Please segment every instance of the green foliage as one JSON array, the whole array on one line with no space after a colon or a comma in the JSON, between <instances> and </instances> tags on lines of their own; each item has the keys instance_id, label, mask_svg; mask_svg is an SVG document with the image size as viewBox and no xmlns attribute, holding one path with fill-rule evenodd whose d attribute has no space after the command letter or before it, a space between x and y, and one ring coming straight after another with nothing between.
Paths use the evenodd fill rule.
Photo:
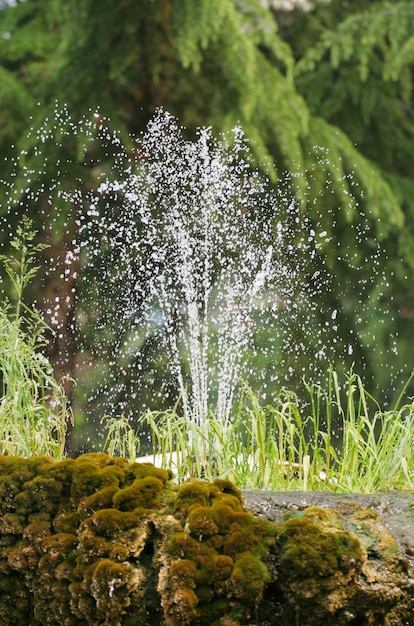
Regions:
<instances>
[{"instance_id":1,"label":"green foliage","mask_svg":"<svg viewBox=\"0 0 414 626\"><path fill-rule=\"evenodd\" d=\"M3 454L26 456L46 454L59 459L64 453L66 422L69 417L63 387L54 379L52 367L41 351L45 344L44 334L48 329L37 309L27 307L23 301L23 291L36 274L38 269L34 264L34 257L44 246L33 242L35 235L29 220L23 220L12 243L16 253L14 257L1 257L15 293L16 306L14 312L8 302L4 302L0 310L0 371L1 379L0 420L0 448Z\"/></svg>"},{"instance_id":2,"label":"green foliage","mask_svg":"<svg viewBox=\"0 0 414 626\"><path fill-rule=\"evenodd\" d=\"M327 388L305 382L307 401L300 400L296 393L283 389L271 405L261 406L258 398L247 387L240 401L239 412L233 421L227 424L219 424L212 416L199 427L189 424L173 411L156 414L148 412L140 419L150 424L153 442L153 461L174 470L179 481L184 481L189 476L211 479L218 477L229 479L239 487L281 490L301 489L372 493L378 490L401 489L412 489L414 485L414 457L411 443L414 436L414 410L412 402L402 405L402 398L413 377L408 381L393 410L383 411L364 388L360 377L351 371L342 386L335 371L329 370Z\"/></svg>"},{"instance_id":3,"label":"green foliage","mask_svg":"<svg viewBox=\"0 0 414 626\"><path fill-rule=\"evenodd\" d=\"M357 340L359 352L353 357L365 371L371 389L381 388L387 398L392 397L394 381L390 381L389 366L395 364L396 373L411 371L411 342L414 305L413 275L414 265L414 187L411 162L414 127L412 112L413 28L414 2L315 0L311 10L266 10L258 0L199 0L101 2L98 12L94 0L31 0L1 11L0 40L0 152L8 158L2 164L1 207L11 226L26 205L37 227L53 224L54 246L67 235L69 241L78 237L75 224L67 225L68 203L30 200L32 189L51 189L59 176L65 188L94 186L97 171L108 171L113 155L91 151L91 160L81 145L85 138L70 137L71 120L56 125L54 99L67 104L74 121L98 109L112 120L129 149L134 150L129 134L140 132L158 105L166 108L188 127L188 134L198 125L211 125L218 134L240 123L248 136L257 164L276 181L286 169L292 174L284 197L295 197L304 215L310 218L316 231L329 233L318 261L332 275L331 292L325 296L330 308L347 311L344 325L329 338L346 345L349 330ZM372 240L381 237L383 249L378 266L389 278L387 286L375 280L367 286L364 297L369 304L363 312L355 283L366 284L375 272ZM36 156L36 146L44 140L35 133L45 122L49 132L46 142L47 168ZM21 149L26 153L17 161L16 186L19 195L10 202L8 179ZM94 322L84 325L93 355ZM363 237L356 235L356 227L365 220L368 227ZM354 255L360 262L361 274L355 273ZM294 363L297 376L301 375L303 363ZM53 285L48 281L43 292L49 296ZM55 206L63 210L60 219L56 221ZM126 371L116 363L118 377ZM105 365L97 364L96 379ZM348 249L348 259L336 252ZM27 140L27 132L32 125L35 130ZM304 278L312 285L312 272Z\"/></svg>"},{"instance_id":4,"label":"green foliage","mask_svg":"<svg viewBox=\"0 0 414 626\"><path fill-rule=\"evenodd\" d=\"M363 5L357 13L344 15L342 20L333 28L325 30L316 45L308 49L303 56L297 67L298 74L314 68L328 53L331 66L335 69L339 68L343 62L356 61L360 80L366 81L370 73L376 71L378 66L382 67L382 73L385 81L402 81L403 89L409 99L411 86L405 82L408 76L403 73L414 62L414 52L413 48L414 40L412 28L414 17L414 6L412 2L392 2L382 0L378 2L371 2L365 9Z\"/></svg>"},{"instance_id":5,"label":"green foliage","mask_svg":"<svg viewBox=\"0 0 414 626\"><path fill-rule=\"evenodd\" d=\"M115 418L108 416L104 416L100 422L107 422L107 435L102 450L110 456L118 456L129 459L131 463L137 458L140 445L140 441L137 435L127 419L123 416Z\"/></svg>"},{"instance_id":6,"label":"green foliage","mask_svg":"<svg viewBox=\"0 0 414 626\"><path fill-rule=\"evenodd\" d=\"M409 225L413 211L412 196L413 187L410 163L411 148L414 132L411 110L412 94L414 3L405 1L392 3L385 1L362 3L357 10L349 3L333 2L330 8L318 2L309 16L305 13L299 16L297 24L292 24L285 33L297 59L295 74L298 91L303 94L312 113L330 124L319 136L319 128L310 125L310 136L304 140L330 147L330 154L339 149L346 166L354 169L363 195L360 202L379 218L378 231L383 237L390 230L403 235L405 223ZM305 49L294 39L300 26L308 43ZM404 261L412 264L412 258L404 254ZM347 145L338 129L347 135ZM405 187L403 202L401 191Z\"/></svg>"}]
</instances>

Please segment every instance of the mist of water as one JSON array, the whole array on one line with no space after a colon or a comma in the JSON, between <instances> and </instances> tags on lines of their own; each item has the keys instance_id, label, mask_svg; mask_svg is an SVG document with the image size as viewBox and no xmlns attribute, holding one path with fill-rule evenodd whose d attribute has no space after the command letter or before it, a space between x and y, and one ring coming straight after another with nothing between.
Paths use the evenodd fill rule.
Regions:
<instances>
[{"instance_id":1,"label":"mist of water","mask_svg":"<svg viewBox=\"0 0 414 626\"><path fill-rule=\"evenodd\" d=\"M122 291L122 316L132 325L128 340L120 349L135 352L128 357L136 362L141 359L139 333L149 334L155 327L168 355L169 364L186 417L199 424L210 413L223 423L230 419L236 387L247 374L246 352L253 349L255 326L263 321L262 310L268 311L268 320L276 334L279 312L289 307L292 319L298 306L294 295L304 291L296 247L287 225L294 220L295 207L284 204L269 189L268 182L250 166L247 141L241 129L236 127L226 138L214 139L211 128L200 128L194 140L184 139L184 132L170 114L160 111L150 122L146 132L139 142L139 157L125 178L101 182L81 234L87 254L85 261L95 276L102 256L102 242L105 242L106 272L113 289ZM273 349L270 333L268 345L261 346L264 351Z\"/></svg>"}]
</instances>

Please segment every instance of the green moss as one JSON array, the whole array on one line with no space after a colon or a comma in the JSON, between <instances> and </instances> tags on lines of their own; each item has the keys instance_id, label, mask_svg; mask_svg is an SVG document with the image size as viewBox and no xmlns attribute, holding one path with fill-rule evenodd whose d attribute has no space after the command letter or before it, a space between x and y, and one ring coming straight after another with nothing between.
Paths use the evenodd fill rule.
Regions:
<instances>
[{"instance_id":1,"label":"green moss","mask_svg":"<svg viewBox=\"0 0 414 626\"><path fill-rule=\"evenodd\" d=\"M0 592L0 624L7 614L12 615L13 623L37 626L41 623L74 625L93 624L128 626L138 623L149 626L160 621L163 614L169 626L206 626L244 623L249 607L259 600L268 575L261 559L266 557L275 533L274 527L244 511L240 492L228 481L218 480L211 484L201 481L191 481L179 487L170 484L171 472L159 469L150 464L129 463L123 459L113 459L104 454L88 454L73 460L55 462L45 458L19 459L0 459L0 564L0 589L9 589L8 580L15 580L20 600L13 606Z\"/></svg>"},{"instance_id":2,"label":"green moss","mask_svg":"<svg viewBox=\"0 0 414 626\"><path fill-rule=\"evenodd\" d=\"M63 507L61 508L64 510L60 510L53 520L53 528L56 533L70 533L68 534L76 533L78 529L81 517L80 513L77 511L67 510Z\"/></svg>"},{"instance_id":3,"label":"green moss","mask_svg":"<svg viewBox=\"0 0 414 626\"><path fill-rule=\"evenodd\" d=\"M339 589L346 589L360 576L366 557L366 551L356 535L345 528L343 520L333 511L311 507L301 514L294 515L283 524L278 541L278 569L281 590L289 590L290 594L295 593L298 605L308 606L311 598L315 603L317 598L323 598Z\"/></svg>"},{"instance_id":4,"label":"green moss","mask_svg":"<svg viewBox=\"0 0 414 626\"><path fill-rule=\"evenodd\" d=\"M159 479L152 475L148 475L141 479L137 478L134 480L133 484L116 492L113 497L113 506L120 509L122 511L131 511L139 507L151 507L158 506L159 502L156 501L156 497L163 488L163 484Z\"/></svg>"},{"instance_id":5,"label":"green moss","mask_svg":"<svg viewBox=\"0 0 414 626\"><path fill-rule=\"evenodd\" d=\"M124 472L123 468L118 465L112 464L113 465L108 465L98 471L99 485L101 489L107 486L118 487L122 482L124 478Z\"/></svg>"},{"instance_id":6,"label":"green moss","mask_svg":"<svg viewBox=\"0 0 414 626\"><path fill-rule=\"evenodd\" d=\"M122 562L127 560L129 556L129 550L126 546L117 544L113 545L111 543L111 549L109 554L109 558L115 561Z\"/></svg>"},{"instance_id":7,"label":"green moss","mask_svg":"<svg viewBox=\"0 0 414 626\"><path fill-rule=\"evenodd\" d=\"M238 501L242 502L242 494L240 490L236 488L234 484L231 481L222 479L215 479L212 484L219 489L222 493L231 495L235 497Z\"/></svg>"},{"instance_id":8,"label":"green moss","mask_svg":"<svg viewBox=\"0 0 414 626\"><path fill-rule=\"evenodd\" d=\"M224 553L234 558L245 552L253 552L259 544L261 540L260 536L254 534L249 526L241 528L239 524L235 524L230 530L224 541Z\"/></svg>"},{"instance_id":9,"label":"green moss","mask_svg":"<svg viewBox=\"0 0 414 626\"><path fill-rule=\"evenodd\" d=\"M123 512L117 509L110 508L99 510L81 524L80 531L84 528L90 530L93 534L100 535L104 537L110 537L116 533L133 527L139 524L139 517L132 512Z\"/></svg>"},{"instance_id":10,"label":"green moss","mask_svg":"<svg viewBox=\"0 0 414 626\"><path fill-rule=\"evenodd\" d=\"M197 605L198 607L198 598L192 588L182 587L177 589L173 597L169 603L165 603L165 612L167 616L169 626L183 626L191 624L198 616Z\"/></svg>"},{"instance_id":11,"label":"green moss","mask_svg":"<svg viewBox=\"0 0 414 626\"><path fill-rule=\"evenodd\" d=\"M27 539L23 539L19 541L8 551L7 558L8 563L11 569L24 574L36 569L40 554L38 549Z\"/></svg>"},{"instance_id":12,"label":"green moss","mask_svg":"<svg viewBox=\"0 0 414 626\"><path fill-rule=\"evenodd\" d=\"M7 475L1 475L0 480L0 497L2 502L4 503L13 499L20 490L20 485L18 481L13 476Z\"/></svg>"},{"instance_id":13,"label":"green moss","mask_svg":"<svg viewBox=\"0 0 414 626\"><path fill-rule=\"evenodd\" d=\"M379 517L376 511L369 509L364 509L355 513L349 517L347 524L347 528L357 536L367 551L369 559L387 562L388 564L393 563L398 566L403 556L401 548L394 537L384 525L379 522Z\"/></svg>"},{"instance_id":14,"label":"green moss","mask_svg":"<svg viewBox=\"0 0 414 626\"><path fill-rule=\"evenodd\" d=\"M25 516L13 514L14 513L5 513L0 519L0 532L3 534L14 534L16 535L21 534L26 524L26 520Z\"/></svg>"},{"instance_id":15,"label":"green moss","mask_svg":"<svg viewBox=\"0 0 414 626\"><path fill-rule=\"evenodd\" d=\"M29 524L23 529L22 534L23 537L28 539L34 543L43 543L44 539L50 535L51 529L51 525L49 521L41 521L35 521Z\"/></svg>"},{"instance_id":16,"label":"green moss","mask_svg":"<svg viewBox=\"0 0 414 626\"><path fill-rule=\"evenodd\" d=\"M75 535L67 533L56 533L45 538L43 542L43 550L45 554L42 558L43 562L47 561L50 565L54 564L55 565L68 558L68 556L78 547L78 540Z\"/></svg>"},{"instance_id":17,"label":"green moss","mask_svg":"<svg viewBox=\"0 0 414 626\"><path fill-rule=\"evenodd\" d=\"M249 554L245 554L235 561L230 580L230 586L235 597L240 599L244 603L252 606L260 601L266 583L270 581L270 576L268 571L264 564L257 558Z\"/></svg>"},{"instance_id":18,"label":"green moss","mask_svg":"<svg viewBox=\"0 0 414 626\"><path fill-rule=\"evenodd\" d=\"M172 563L170 569L170 574L172 579L176 585L180 586L189 587L195 587L196 567L194 561L187 559L183 559Z\"/></svg>"},{"instance_id":19,"label":"green moss","mask_svg":"<svg viewBox=\"0 0 414 626\"><path fill-rule=\"evenodd\" d=\"M111 507L114 495L118 492L118 487L114 485L109 485L111 486L104 487L84 499L79 508L82 515L89 514L99 509L106 509Z\"/></svg>"},{"instance_id":20,"label":"green moss","mask_svg":"<svg viewBox=\"0 0 414 626\"><path fill-rule=\"evenodd\" d=\"M30 494L31 507L33 511L56 513L57 508L62 494L62 484L53 478L46 477L39 475L34 477L31 481L26 482L24 485L24 490Z\"/></svg>"},{"instance_id":21,"label":"green moss","mask_svg":"<svg viewBox=\"0 0 414 626\"><path fill-rule=\"evenodd\" d=\"M49 476L60 482L64 485L69 485L72 481L75 464L75 460L71 458L67 458L60 461L56 462L49 468L48 473Z\"/></svg>"},{"instance_id":22,"label":"green moss","mask_svg":"<svg viewBox=\"0 0 414 626\"><path fill-rule=\"evenodd\" d=\"M344 572L354 567L364 556L360 543L355 536L345 530L335 530L328 531L307 517L303 516L289 519L285 524L280 536L280 552L279 569L282 575L304 578L327 577L338 571Z\"/></svg>"},{"instance_id":23,"label":"green moss","mask_svg":"<svg viewBox=\"0 0 414 626\"><path fill-rule=\"evenodd\" d=\"M234 521L235 517L234 503L228 501L223 499L218 502L214 504L214 508L215 520L218 526L219 532L223 534L227 533Z\"/></svg>"},{"instance_id":24,"label":"green moss","mask_svg":"<svg viewBox=\"0 0 414 626\"><path fill-rule=\"evenodd\" d=\"M265 520L258 520L243 509L240 494L228 481L216 481L211 485L198 481L190 481L178 489L175 511L183 529L173 534L167 551L174 560L166 576L164 601L170 608L181 591L193 590L197 601L191 608L191 616L186 614L187 623L199 626L209 626L213 623L220 624L244 624L249 611L248 607L259 602L266 584L270 579L269 571L261 558L265 558L276 539L277 526Z\"/></svg>"},{"instance_id":25,"label":"green moss","mask_svg":"<svg viewBox=\"0 0 414 626\"><path fill-rule=\"evenodd\" d=\"M82 532L82 533L79 539L79 547L81 556L78 562L85 562L89 563L95 559L98 558L108 557L112 548L111 543L104 538L105 537L95 535L89 532Z\"/></svg>"},{"instance_id":26,"label":"green moss","mask_svg":"<svg viewBox=\"0 0 414 626\"><path fill-rule=\"evenodd\" d=\"M232 558L226 555L219 555L214 559L214 577L216 581L221 581L225 580L230 577L233 569L233 563L234 563Z\"/></svg>"},{"instance_id":27,"label":"green moss","mask_svg":"<svg viewBox=\"0 0 414 626\"><path fill-rule=\"evenodd\" d=\"M190 507L187 521L189 530L192 535L198 538L210 537L219 533L219 527L216 522L216 517L215 512L212 508L196 504L196 505Z\"/></svg>"},{"instance_id":28,"label":"green moss","mask_svg":"<svg viewBox=\"0 0 414 626\"><path fill-rule=\"evenodd\" d=\"M71 498L74 504L79 502L97 491L100 486L101 482L97 466L89 456L85 454L86 458L78 458L73 469L71 488Z\"/></svg>"},{"instance_id":29,"label":"green moss","mask_svg":"<svg viewBox=\"0 0 414 626\"><path fill-rule=\"evenodd\" d=\"M23 517L27 517L33 510L33 498L32 498L29 490L23 490L16 494L13 502L14 508L15 513ZM3 500L3 507L8 509L7 496Z\"/></svg>"},{"instance_id":30,"label":"green moss","mask_svg":"<svg viewBox=\"0 0 414 626\"><path fill-rule=\"evenodd\" d=\"M175 513L184 517L187 513L189 507L195 504L199 504L202 506L207 506L210 499L210 492L208 484L201 481L191 480L179 487L175 505Z\"/></svg>"},{"instance_id":31,"label":"green moss","mask_svg":"<svg viewBox=\"0 0 414 626\"><path fill-rule=\"evenodd\" d=\"M81 584L74 584L70 585L71 601L78 617L85 619L87 624L101 624L114 625L121 624L122 617L130 604L129 592L129 584L133 567L128 563L118 564L109 559L99 559L84 571L84 576Z\"/></svg>"}]
</instances>

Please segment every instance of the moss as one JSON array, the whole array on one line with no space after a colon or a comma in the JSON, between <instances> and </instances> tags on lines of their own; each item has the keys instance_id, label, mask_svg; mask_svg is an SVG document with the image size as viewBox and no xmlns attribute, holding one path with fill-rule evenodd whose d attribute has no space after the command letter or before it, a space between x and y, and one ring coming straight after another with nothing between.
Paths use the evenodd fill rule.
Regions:
<instances>
[{"instance_id":1,"label":"moss","mask_svg":"<svg viewBox=\"0 0 414 626\"><path fill-rule=\"evenodd\" d=\"M232 558L226 555L217 555L214 561L214 576L215 580L220 581L225 580L230 577L233 569L233 563L234 563Z\"/></svg>"},{"instance_id":2,"label":"moss","mask_svg":"<svg viewBox=\"0 0 414 626\"><path fill-rule=\"evenodd\" d=\"M13 474L5 474L1 473L0 490L0 497L3 502L11 499L18 494L21 488L21 481Z\"/></svg>"},{"instance_id":3,"label":"moss","mask_svg":"<svg viewBox=\"0 0 414 626\"><path fill-rule=\"evenodd\" d=\"M365 556L364 551L356 536L345 530L327 529L322 527L307 516L290 518L285 524L279 538L280 546L279 568L281 575L303 579L319 577L327 577L338 571L346 572L354 568L356 563L361 562Z\"/></svg>"},{"instance_id":4,"label":"moss","mask_svg":"<svg viewBox=\"0 0 414 626\"><path fill-rule=\"evenodd\" d=\"M45 538L42 547L45 554L42 557L39 564L40 566L44 563L48 563L48 566L52 567L65 560L71 555L78 545L78 540L75 535L67 533L56 533Z\"/></svg>"},{"instance_id":5,"label":"moss","mask_svg":"<svg viewBox=\"0 0 414 626\"><path fill-rule=\"evenodd\" d=\"M223 534L227 533L234 521L235 515L234 504L225 500L221 500L214 505L215 520L218 526L219 532Z\"/></svg>"},{"instance_id":6,"label":"moss","mask_svg":"<svg viewBox=\"0 0 414 626\"><path fill-rule=\"evenodd\" d=\"M24 491L29 494L30 502L30 506L33 511L45 512L46 511L54 514L56 511L61 497L62 489L62 484L53 478L46 477L39 475L24 484Z\"/></svg>"},{"instance_id":7,"label":"moss","mask_svg":"<svg viewBox=\"0 0 414 626\"><path fill-rule=\"evenodd\" d=\"M320 615L335 614L336 608L342 605L346 596L353 596L358 590L358 579L362 572L363 565L366 559L366 551L356 535L345 528L343 519L336 513L328 509L321 509L312 506L303 513L294 515L283 524L278 540L277 550L278 556L277 569L280 589L290 595L294 594L299 613L306 622L308 607L319 607Z\"/></svg>"},{"instance_id":8,"label":"moss","mask_svg":"<svg viewBox=\"0 0 414 626\"><path fill-rule=\"evenodd\" d=\"M253 606L259 602L262 596L265 584L270 581L270 576L268 571L264 564L257 558L249 554L245 554L236 560L230 579L230 586L235 597L243 601L245 604Z\"/></svg>"},{"instance_id":9,"label":"moss","mask_svg":"<svg viewBox=\"0 0 414 626\"><path fill-rule=\"evenodd\" d=\"M15 544L8 552L7 557L8 564L10 565L11 569L21 573L29 572L36 569L39 558L39 551L28 539L22 539Z\"/></svg>"},{"instance_id":10,"label":"moss","mask_svg":"<svg viewBox=\"0 0 414 626\"><path fill-rule=\"evenodd\" d=\"M173 474L171 470L167 469L157 468L151 463L131 463L127 468L125 472L125 476L126 484L131 483L137 478L144 478L148 476L152 476L158 479L164 484L173 478Z\"/></svg>"},{"instance_id":11,"label":"moss","mask_svg":"<svg viewBox=\"0 0 414 626\"><path fill-rule=\"evenodd\" d=\"M229 532L224 541L224 553L234 558L243 553L248 551L253 552L257 547L261 540L260 536L253 534L251 527L243 528L237 523Z\"/></svg>"},{"instance_id":12,"label":"moss","mask_svg":"<svg viewBox=\"0 0 414 626\"><path fill-rule=\"evenodd\" d=\"M238 501L242 502L242 494L240 490L236 488L234 484L231 481L222 479L215 479L213 482L213 486L217 487L222 493L231 495L235 497Z\"/></svg>"},{"instance_id":13,"label":"moss","mask_svg":"<svg viewBox=\"0 0 414 626\"><path fill-rule=\"evenodd\" d=\"M5 626L15 625L24 626L32 626L32 598L30 593L26 587L22 578L14 573L6 577L0 577L0 619Z\"/></svg>"},{"instance_id":14,"label":"moss","mask_svg":"<svg viewBox=\"0 0 414 626\"><path fill-rule=\"evenodd\" d=\"M170 574L172 579L177 586L193 587L195 586L196 568L194 561L187 559L183 559L172 563L170 569Z\"/></svg>"},{"instance_id":15,"label":"moss","mask_svg":"<svg viewBox=\"0 0 414 626\"><path fill-rule=\"evenodd\" d=\"M369 509L365 509L357 512L350 516L346 527L357 536L367 551L368 558L374 560L384 561L389 564L393 562L398 566L402 557L402 551L395 538L379 521L379 517L376 511Z\"/></svg>"},{"instance_id":16,"label":"moss","mask_svg":"<svg viewBox=\"0 0 414 626\"><path fill-rule=\"evenodd\" d=\"M53 528L56 533L67 533L71 534L77 532L81 518L80 512L77 511L67 510L64 507L63 510L60 510L53 520Z\"/></svg>"},{"instance_id":17,"label":"moss","mask_svg":"<svg viewBox=\"0 0 414 626\"><path fill-rule=\"evenodd\" d=\"M125 530L139 524L139 517L132 512L123 512L117 509L110 508L99 510L81 524L80 530L87 527L92 533L106 537L110 537L119 531Z\"/></svg>"},{"instance_id":18,"label":"moss","mask_svg":"<svg viewBox=\"0 0 414 626\"><path fill-rule=\"evenodd\" d=\"M121 624L122 615L125 613L130 602L128 595L128 585L132 570L132 566L128 563L122 564L115 563L109 559L100 559L83 570L83 578L81 582L73 583L70 586L71 602L74 612L78 618L83 619L89 624L105 624L113 626Z\"/></svg>"},{"instance_id":19,"label":"moss","mask_svg":"<svg viewBox=\"0 0 414 626\"><path fill-rule=\"evenodd\" d=\"M215 512L211 507L207 507L196 504L190 508L187 522L189 531L192 535L200 539L206 537L210 537L219 533L219 528L216 522L216 517Z\"/></svg>"},{"instance_id":20,"label":"moss","mask_svg":"<svg viewBox=\"0 0 414 626\"><path fill-rule=\"evenodd\" d=\"M180 516L185 517L189 507L195 504L199 504L202 506L207 506L210 498L210 493L209 486L201 481L191 480L179 487L175 505L175 512Z\"/></svg>"},{"instance_id":21,"label":"moss","mask_svg":"<svg viewBox=\"0 0 414 626\"><path fill-rule=\"evenodd\" d=\"M104 604L114 604L113 598L120 595L120 591L126 587L131 571L131 564L118 564L109 559L102 559L94 566L90 586L91 593L95 599L100 612L106 614L107 610Z\"/></svg>"},{"instance_id":22,"label":"moss","mask_svg":"<svg viewBox=\"0 0 414 626\"><path fill-rule=\"evenodd\" d=\"M212 536L205 539L204 540L206 544L217 551L221 551L223 547L224 543L224 537L221 535L217 534Z\"/></svg>"},{"instance_id":23,"label":"moss","mask_svg":"<svg viewBox=\"0 0 414 626\"><path fill-rule=\"evenodd\" d=\"M215 623L214 620L226 614L230 611L230 604L228 599L222 596L223 597L209 597L209 599L204 602L199 599L200 604L199 611L200 615L202 615L202 622L210 626L214 623L218 626L219 624L224 623L220 621ZM233 625L235 626L239 626L240 622L239 621Z\"/></svg>"},{"instance_id":24,"label":"moss","mask_svg":"<svg viewBox=\"0 0 414 626\"><path fill-rule=\"evenodd\" d=\"M112 507L112 501L114 496L118 490L117 486L113 485L109 485L111 486L104 487L87 497L85 499L80 505L79 510L83 515L94 512L98 509L106 509Z\"/></svg>"},{"instance_id":25,"label":"moss","mask_svg":"<svg viewBox=\"0 0 414 626\"><path fill-rule=\"evenodd\" d=\"M79 457L76 462L73 470L71 488L71 499L75 505L87 497L96 492L100 485L100 478L97 470L98 468L89 455L85 455L86 458Z\"/></svg>"},{"instance_id":26,"label":"moss","mask_svg":"<svg viewBox=\"0 0 414 626\"><path fill-rule=\"evenodd\" d=\"M81 555L77 562L85 562L89 563L97 558L108 557L111 550L111 543L101 536L98 536L89 532L82 532L79 539L79 548L81 552Z\"/></svg>"},{"instance_id":27,"label":"moss","mask_svg":"<svg viewBox=\"0 0 414 626\"><path fill-rule=\"evenodd\" d=\"M122 482L124 478L124 473L123 469L118 465L112 464L104 467L97 472L99 483L100 489L110 486L118 487Z\"/></svg>"},{"instance_id":28,"label":"moss","mask_svg":"<svg viewBox=\"0 0 414 626\"><path fill-rule=\"evenodd\" d=\"M72 481L73 477L73 473L75 465L75 460L71 458L67 458L53 464L48 470L48 475L56 480L60 481L64 486L69 485Z\"/></svg>"},{"instance_id":29,"label":"moss","mask_svg":"<svg viewBox=\"0 0 414 626\"><path fill-rule=\"evenodd\" d=\"M14 499L14 511L19 515L23 517L27 517L33 510L33 500L29 490L25 490L18 492ZM6 505L4 508L8 508L7 505L7 496L3 501L5 505Z\"/></svg>"},{"instance_id":30,"label":"moss","mask_svg":"<svg viewBox=\"0 0 414 626\"><path fill-rule=\"evenodd\" d=\"M9 513L5 513L0 519L0 532L3 534L21 534L25 525L26 520L25 516Z\"/></svg>"},{"instance_id":31,"label":"moss","mask_svg":"<svg viewBox=\"0 0 414 626\"><path fill-rule=\"evenodd\" d=\"M250 607L259 602L266 584L270 579L269 571L261 558L268 554L270 546L276 542L277 526L265 520L258 520L243 509L240 493L227 481L216 481L211 485L198 481L190 481L178 490L175 512L182 525L182 530L173 534L168 549L169 556L176 560L167 569L162 585L163 601L171 610L180 589L193 590L198 602L192 608L192 617L186 614L187 623L203 626L209 626L213 623L244 624Z\"/></svg>"},{"instance_id":32,"label":"moss","mask_svg":"<svg viewBox=\"0 0 414 626\"><path fill-rule=\"evenodd\" d=\"M109 558L115 561L122 562L127 560L129 556L129 551L127 547L123 545L117 545L119 544L112 545L111 543L111 549L109 554Z\"/></svg>"},{"instance_id":33,"label":"moss","mask_svg":"<svg viewBox=\"0 0 414 626\"><path fill-rule=\"evenodd\" d=\"M163 484L157 477L150 475L143 478L134 480L133 484L116 492L113 497L113 506L120 509L122 511L131 511L139 507L150 507L159 506L159 502L156 501L156 497L163 487Z\"/></svg>"},{"instance_id":34,"label":"moss","mask_svg":"<svg viewBox=\"0 0 414 626\"><path fill-rule=\"evenodd\" d=\"M169 600L169 602L164 602L164 610L168 621L167 622L169 626L185 626L191 624L198 615L197 609L198 603L198 597L192 589L185 587L180 587Z\"/></svg>"},{"instance_id":35,"label":"moss","mask_svg":"<svg viewBox=\"0 0 414 626\"><path fill-rule=\"evenodd\" d=\"M169 626L205 626L241 623L249 613L249 605L258 601L266 580L266 568L259 559L266 556L273 536L265 522L258 520L244 510L240 493L229 481L191 481L179 487L170 484L171 472L160 470L149 464L129 463L123 459L112 459L104 454L88 454L73 460L55 462L45 458L10 460L0 459L0 583L0 589L9 589L8 581L15 580L19 600L13 608L0 592L0 624L6 614L13 615L13 623L34 626L45 624L128 626L137 623L148 626L164 621Z\"/></svg>"},{"instance_id":36,"label":"moss","mask_svg":"<svg viewBox=\"0 0 414 626\"><path fill-rule=\"evenodd\" d=\"M44 539L50 535L51 529L51 525L49 521L34 521L26 526L25 527L22 532L22 536L28 539L32 542L36 544L43 543Z\"/></svg>"}]
</instances>

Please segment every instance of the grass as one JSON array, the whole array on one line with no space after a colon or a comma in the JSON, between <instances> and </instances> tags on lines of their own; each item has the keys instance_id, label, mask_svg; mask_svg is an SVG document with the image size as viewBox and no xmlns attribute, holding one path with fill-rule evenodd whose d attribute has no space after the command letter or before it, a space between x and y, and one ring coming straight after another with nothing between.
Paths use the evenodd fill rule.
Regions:
<instances>
[{"instance_id":1,"label":"grass","mask_svg":"<svg viewBox=\"0 0 414 626\"><path fill-rule=\"evenodd\" d=\"M262 406L258 397L247 386L243 389L234 418L221 424L210 414L198 425L179 414L178 407L162 412L147 411L140 419L140 424L150 425L153 453L151 457L157 464L173 470L179 483L190 477L211 480L217 477L231 479L238 487L277 490L332 490L342 492L370 492L395 489L414 490L414 405L412 400L403 403L409 385L414 377L414 371L392 410L383 411L364 387L361 378L351 370L341 383L336 372L329 369L325 387L304 382L305 401L292 391L282 389L272 403ZM14 305L6 301L0 307L0 453L19 456L49 455L57 459L64 457L65 436L69 413L63 388L55 379L51 365L42 352L48 328L37 309L27 307L23 300L24 289L36 274L35 256L43 246L35 244L30 220L23 220L12 243L16 255L1 258L14 291ZM125 418L104 417L108 428L103 450L111 454L135 460L139 451L139 432L135 432Z\"/></svg>"},{"instance_id":2,"label":"grass","mask_svg":"<svg viewBox=\"0 0 414 626\"><path fill-rule=\"evenodd\" d=\"M365 390L361 378L351 370L342 385L334 371L329 370L326 388L305 383L307 398L303 403L293 391L282 390L271 405L262 406L257 396L247 388L243 390L236 417L226 425L218 423L213 416L208 416L200 427L188 422L174 410L157 413L148 411L139 420L149 425L151 430L154 462L172 469L180 483L190 477L210 479L218 477L231 479L238 487L277 490L329 490L341 492L374 492L380 490L405 490L414 488L414 407L412 403L401 404L404 393L414 374L410 378L393 410L382 411L371 395Z\"/></svg>"},{"instance_id":3,"label":"grass","mask_svg":"<svg viewBox=\"0 0 414 626\"><path fill-rule=\"evenodd\" d=\"M35 231L31 230L31 220L23 220L17 229L17 236L11 242L15 252L14 256L0 258L4 265L14 293L14 306L6 300L0 308L0 453L26 457L37 455L47 455L58 459L63 457L67 422L69 415L65 396L62 386L55 380L51 364L43 354L42 349L45 344L45 332L49 329L37 309L27 307L23 300L24 289L36 274L38 269L34 263L35 256L44 246L34 244Z\"/></svg>"}]
</instances>

